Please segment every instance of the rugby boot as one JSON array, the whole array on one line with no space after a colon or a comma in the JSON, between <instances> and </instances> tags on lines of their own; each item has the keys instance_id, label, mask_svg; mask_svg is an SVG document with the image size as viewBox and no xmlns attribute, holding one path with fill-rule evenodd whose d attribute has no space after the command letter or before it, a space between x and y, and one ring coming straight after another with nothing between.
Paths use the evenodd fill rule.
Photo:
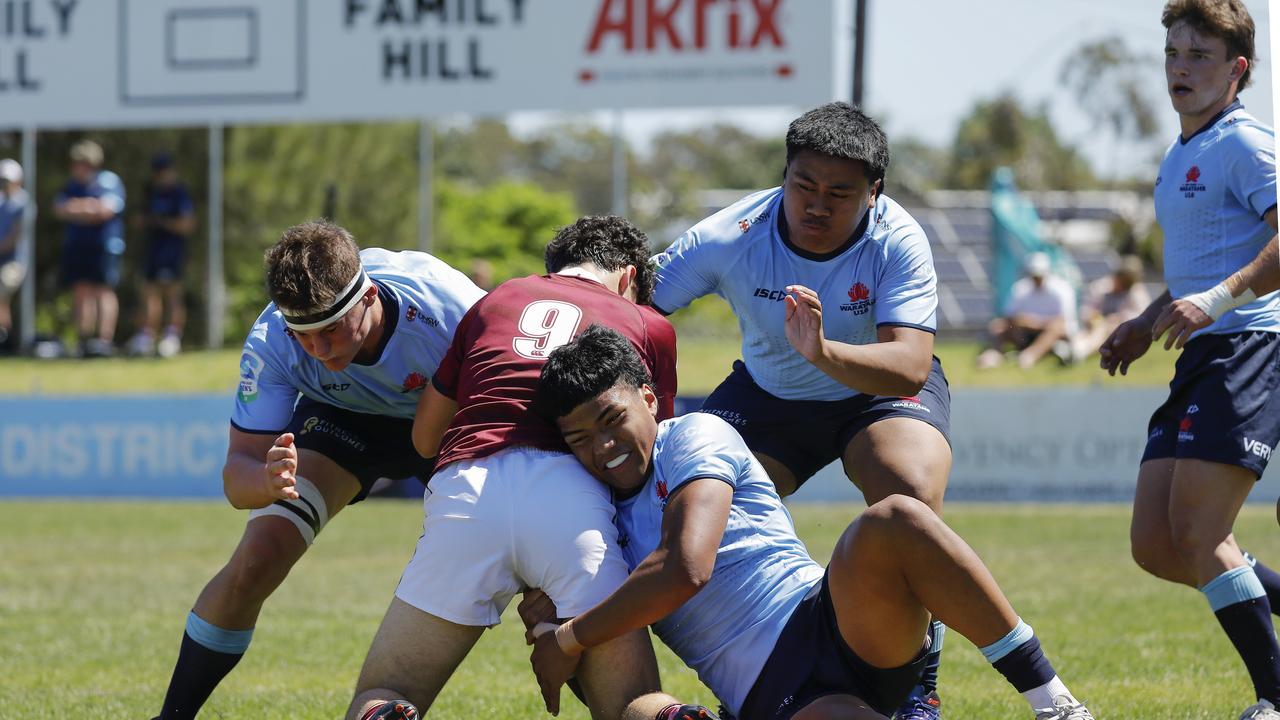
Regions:
<instances>
[{"instance_id":1,"label":"rugby boot","mask_svg":"<svg viewBox=\"0 0 1280 720\"><path fill-rule=\"evenodd\" d=\"M1053 707L1035 710L1037 720L1095 720L1093 716L1083 703L1079 702L1069 695L1064 694L1053 698Z\"/></svg>"},{"instance_id":2,"label":"rugby boot","mask_svg":"<svg viewBox=\"0 0 1280 720\"><path fill-rule=\"evenodd\" d=\"M1240 720L1280 720L1280 714L1275 705L1265 700L1259 700L1258 703L1244 710L1240 717Z\"/></svg>"},{"instance_id":3,"label":"rugby boot","mask_svg":"<svg viewBox=\"0 0 1280 720\"><path fill-rule=\"evenodd\" d=\"M360 720L419 720L420 716L416 706L406 700L398 700L394 701L384 701L368 709L365 713L361 715Z\"/></svg>"},{"instance_id":4,"label":"rugby boot","mask_svg":"<svg viewBox=\"0 0 1280 720\"><path fill-rule=\"evenodd\" d=\"M898 720L939 720L941 716L941 701L935 690L925 694L913 693L897 711L894 717Z\"/></svg>"}]
</instances>

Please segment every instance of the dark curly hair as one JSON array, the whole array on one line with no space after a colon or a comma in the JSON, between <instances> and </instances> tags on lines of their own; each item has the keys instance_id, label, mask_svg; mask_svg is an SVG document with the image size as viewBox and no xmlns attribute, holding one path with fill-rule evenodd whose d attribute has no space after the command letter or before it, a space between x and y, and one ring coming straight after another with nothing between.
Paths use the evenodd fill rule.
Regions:
<instances>
[{"instance_id":1,"label":"dark curly hair","mask_svg":"<svg viewBox=\"0 0 1280 720\"><path fill-rule=\"evenodd\" d=\"M573 341L555 349L544 363L532 408L537 414L551 422L570 413L577 407L620 383L636 388L652 383L649 374L632 344L616 330L597 324L592 324Z\"/></svg>"},{"instance_id":2,"label":"dark curly hair","mask_svg":"<svg viewBox=\"0 0 1280 720\"><path fill-rule=\"evenodd\" d=\"M832 102L806 112L790 124L786 136L787 164L801 151L810 150L828 156L859 161L864 164L868 182L884 179L890 160L890 154L887 137L879 125L859 109L845 102Z\"/></svg>"},{"instance_id":3,"label":"dark curly hair","mask_svg":"<svg viewBox=\"0 0 1280 720\"><path fill-rule=\"evenodd\" d=\"M635 284L638 304L650 305L655 281L655 270L650 260L651 250L647 236L621 216L585 216L560 230L546 248L544 258L546 270L552 274L566 267L587 263L593 264L605 271L612 272L630 265L636 268Z\"/></svg>"},{"instance_id":4,"label":"dark curly hair","mask_svg":"<svg viewBox=\"0 0 1280 720\"><path fill-rule=\"evenodd\" d=\"M267 294L280 307L306 311L326 308L333 304L338 295L357 273L360 267L359 248L351 234L343 228L326 220L317 220L293 226L285 230L277 243L266 251L264 258Z\"/></svg>"}]
</instances>

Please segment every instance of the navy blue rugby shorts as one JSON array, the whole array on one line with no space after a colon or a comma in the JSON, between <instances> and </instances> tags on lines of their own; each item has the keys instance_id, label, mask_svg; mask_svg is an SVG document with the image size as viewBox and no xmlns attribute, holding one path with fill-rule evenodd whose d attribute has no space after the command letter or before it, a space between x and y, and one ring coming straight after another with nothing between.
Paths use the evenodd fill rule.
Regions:
<instances>
[{"instance_id":1,"label":"navy blue rugby shorts","mask_svg":"<svg viewBox=\"0 0 1280 720\"><path fill-rule=\"evenodd\" d=\"M419 456L412 444L412 421L351 411L315 401L304 396L299 399L286 431L294 434L296 448L317 451L357 477L362 488L352 503L362 500L367 496L373 484L382 477L397 479L416 477L424 484L430 479L433 464Z\"/></svg>"},{"instance_id":2,"label":"navy blue rugby shorts","mask_svg":"<svg viewBox=\"0 0 1280 720\"><path fill-rule=\"evenodd\" d=\"M1148 428L1148 440L1142 461L1166 458L1195 459L1243 467L1261 476L1280 437L1280 333L1250 331L1230 334L1203 334L1188 342L1177 361L1168 399L1153 413Z\"/></svg>"},{"instance_id":3,"label":"navy blue rugby shorts","mask_svg":"<svg viewBox=\"0 0 1280 720\"><path fill-rule=\"evenodd\" d=\"M779 461L795 475L798 487L822 468L841 457L855 435L876 421L893 417L907 417L920 420L936 428L949 441L950 389L939 361L935 356L924 389L915 397L877 396L862 394L838 401L785 400L768 393L757 385L741 361L735 361L732 372L705 401L700 411L716 415L733 425L750 449Z\"/></svg>"},{"instance_id":4,"label":"navy blue rugby shorts","mask_svg":"<svg viewBox=\"0 0 1280 720\"><path fill-rule=\"evenodd\" d=\"M885 716L890 716L905 700L919 682L928 657L924 646L913 661L897 668L883 669L870 666L849 647L840 634L826 574L813 588L790 617L755 683L743 703L737 720L787 720L808 704L824 696L839 694L856 696Z\"/></svg>"}]
</instances>

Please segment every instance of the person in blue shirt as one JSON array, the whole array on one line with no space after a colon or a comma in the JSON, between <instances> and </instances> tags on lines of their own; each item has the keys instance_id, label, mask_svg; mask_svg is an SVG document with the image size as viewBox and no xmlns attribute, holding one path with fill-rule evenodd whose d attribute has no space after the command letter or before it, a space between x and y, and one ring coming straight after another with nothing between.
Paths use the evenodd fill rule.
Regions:
<instances>
[{"instance_id":1,"label":"person in blue shirt","mask_svg":"<svg viewBox=\"0 0 1280 720\"><path fill-rule=\"evenodd\" d=\"M16 345L13 330L10 298L18 289L25 278L27 263L20 246L24 213L28 211L28 196L22 188L24 175L20 164L11 159L1 159L0 164L0 353L12 352Z\"/></svg>"},{"instance_id":2,"label":"person in blue shirt","mask_svg":"<svg viewBox=\"0 0 1280 720\"><path fill-rule=\"evenodd\" d=\"M733 716L742 720L787 720L802 713L807 718L882 718L896 710L918 682L932 641L930 617L935 616L979 646L985 656L1027 700L1037 720L1092 720L1092 716L1058 677L1031 628L1019 618L978 556L923 501L895 493L872 504L843 534L826 569L811 559L769 477L732 426L712 414L694 413L658 423L650 380L636 353L616 331L596 325L552 353L542 371L534 409L557 424L574 455L598 480L613 489L620 543L631 574L621 587L600 603L555 627L555 609L538 600L522 603L522 619L531 625L532 661L549 711L557 712L561 685L573 674L581 651L647 625L694 671ZM633 702L624 718L662 720L685 709L670 696L655 693Z\"/></svg>"},{"instance_id":3,"label":"person in blue shirt","mask_svg":"<svg viewBox=\"0 0 1280 720\"><path fill-rule=\"evenodd\" d=\"M737 428L784 498L819 470L837 459L871 505L895 493L910 495L940 513L952 459L948 438L950 397L947 381L933 352L937 305L937 280L927 236L906 210L883 193L890 153L886 135L873 119L847 104L836 102L813 109L792 122L786 135L787 157L782 186L752 194L693 226L660 255L653 306L668 314L707 294L718 294L732 306L742 333L742 358L701 407ZM899 714L912 720L939 718L940 702L935 691L942 627L936 627L939 640L920 689Z\"/></svg>"},{"instance_id":4,"label":"person in blue shirt","mask_svg":"<svg viewBox=\"0 0 1280 720\"><path fill-rule=\"evenodd\" d=\"M1241 0L1172 0L1164 8L1166 84L1182 130L1167 149L1154 188L1156 215L1163 231L1166 291L1139 316L1120 325L1101 347L1103 369L1122 374L1147 351L1156 336L1167 333L1166 347L1182 346L1167 400L1152 414L1137 482L1131 531L1132 554L1139 567L1157 577L1201 591L1248 669L1256 700L1240 717L1255 720L1280 720L1280 651L1270 614L1280 611L1280 574L1241 551L1232 530L1236 517L1280 439L1280 292L1259 295L1260 266L1275 264L1277 213L1274 131L1246 112L1237 95L1249 82L1254 61L1254 24ZM1244 267L1254 277L1248 282L1233 270Z\"/></svg>"},{"instance_id":5,"label":"person in blue shirt","mask_svg":"<svg viewBox=\"0 0 1280 720\"><path fill-rule=\"evenodd\" d=\"M72 290L74 316L80 340L80 351L86 357L102 357L114 353L114 338L118 316L118 300L115 290L120 278L120 260L125 248L122 217L125 207L125 187L116 173L102 169L104 157L102 148L96 142L85 140L74 144L70 151L70 178L55 199L55 216L67 225L62 257L62 281Z\"/></svg>"},{"instance_id":6,"label":"person in blue shirt","mask_svg":"<svg viewBox=\"0 0 1280 720\"><path fill-rule=\"evenodd\" d=\"M246 652L263 605L335 514L366 497L378 478L429 478L434 460L424 460L412 446L412 423L420 394L450 346L454 331L469 308L484 294L467 277L428 253L359 248L347 230L326 222L311 222L288 228L266 255L266 288L271 300L249 331L240 359L240 377L231 414L229 447L222 475L225 496L233 507L249 511L243 536L226 565L204 587L187 618L178 659L159 716L160 720L190 720Z\"/></svg>"},{"instance_id":7,"label":"person in blue shirt","mask_svg":"<svg viewBox=\"0 0 1280 720\"><path fill-rule=\"evenodd\" d=\"M130 342L129 353L136 355L148 355L155 351L162 357L171 357L180 351L181 336L186 317L183 276L188 238L195 228L194 203L185 185L179 179L172 155L166 152L158 152L151 159L152 178L146 189L141 220L147 234L147 242L142 299L143 308L141 328ZM161 335L162 311L166 303L168 308L167 320Z\"/></svg>"}]
</instances>

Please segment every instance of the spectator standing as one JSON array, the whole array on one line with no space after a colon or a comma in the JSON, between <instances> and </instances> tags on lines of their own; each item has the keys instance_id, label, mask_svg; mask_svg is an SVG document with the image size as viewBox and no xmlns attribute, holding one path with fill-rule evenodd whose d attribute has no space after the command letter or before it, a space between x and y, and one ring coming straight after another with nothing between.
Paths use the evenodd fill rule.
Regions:
<instances>
[{"instance_id":1,"label":"spectator standing","mask_svg":"<svg viewBox=\"0 0 1280 720\"><path fill-rule=\"evenodd\" d=\"M130 354L149 355L155 352L164 357L171 357L179 353L186 314L184 298L183 272L188 238L195 228L194 203L186 187L179 179L173 158L168 152L158 152L151 159L152 177L146 188L142 219L147 237L147 245L142 294L143 305L141 327L129 344ZM169 313L161 336L161 326L165 304Z\"/></svg>"},{"instance_id":2,"label":"spectator standing","mask_svg":"<svg viewBox=\"0 0 1280 720\"><path fill-rule=\"evenodd\" d=\"M122 181L115 173L102 169L104 157L102 147L88 140L76 143L70 150L70 178L55 200L55 216L67 224L62 261L62 280L72 290L74 314L82 355L86 357L105 357L114 353L113 343L118 315L118 301L115 291L120 272L120 260L125 248L122 217L125 205L125 191Z\"/></svg>"},{"instance_id":3,"label":"spectator standing","mask_svg":"<svg viewBox=\"0 0 1280 720\"><path fill-rule=\"evenodd\" d=\"M1046 254L1037 252L1028 255L1024 265L1025 277L1014 283L1009 303L1003 316L995 319L987 326L991 345L978 356L978 368L985 369L997 367L1004 361L1004 347L1011 345L1018 351L1018 364L1023 370L1031 367L1054 348L1055 343L1073 336L1078 326L1075 291L1068 282L1051 273L1051 261Z\"/></svg>"},{"instance_id":4,"label":"spectator standing","mask_svg":"<svg viewBox=\"0 0 1280 720\"><path fill-rule=\"evenodd\" d=\"M20 242L22 230L22 218L28 202L27 195L22 188L24 175L21 166L13 159L2 159L0 163L0 353L7 354L14 350L15 340L13 333L10 299L20 286L26 276L26 263L20 252Z\"/></svg>"}]
</instances>

